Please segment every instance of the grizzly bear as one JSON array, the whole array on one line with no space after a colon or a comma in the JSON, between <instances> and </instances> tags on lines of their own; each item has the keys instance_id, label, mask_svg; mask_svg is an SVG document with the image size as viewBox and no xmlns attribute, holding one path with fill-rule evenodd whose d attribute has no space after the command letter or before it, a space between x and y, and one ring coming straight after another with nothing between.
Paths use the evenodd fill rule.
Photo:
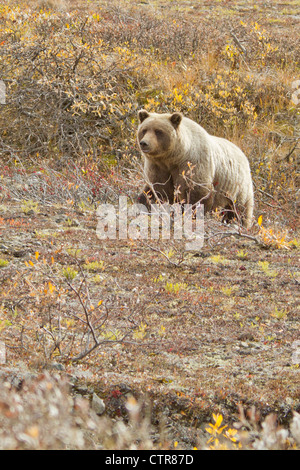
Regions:
<instances>
[{"instance_id":1,"label":"grizzly bear","mask_svg":"<svg viewBox=\"0 0 300 470\"><path fill-rule=\"evenodd\" d=\"M252 223L253 209L253 188L249 163L247 158L237 146L224 138L212 136L197 123L177 112L161 114L141 110L138 112L139 124L137 134L138 144L144 158L144 171L147 184L143 191L138 198L138 202L150 208L150 204L158 199L171 204L175 202L191 204L203 203L205 213L219 207L224 210L224 220L229 220L235 216L240 220L246 228L250 228Z\"/></svg>"}]
</instances>

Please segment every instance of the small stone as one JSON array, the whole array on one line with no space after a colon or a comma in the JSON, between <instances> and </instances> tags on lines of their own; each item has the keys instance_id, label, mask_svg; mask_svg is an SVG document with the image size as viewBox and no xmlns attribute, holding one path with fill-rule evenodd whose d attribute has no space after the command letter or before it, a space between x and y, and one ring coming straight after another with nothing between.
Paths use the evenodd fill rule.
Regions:
<instances>
[{"instance_id":1,"label":"small stone","mask_svg":"<svg viewBox=\"0 0 300 470\"><path fill-rule=\"evenodd\" d=\"M63 364L58 363L54 362L50 364L48 364L46 368L52 370L50 369L56 370L63 371L65 370L65 366L64 368Z\"/></svg>"},{"instance_id":2,"label":"small stone","mask_svg":"<svg viewBox=\"0 0 300 470\"><path fill-rule=\"evenodd\" d=\"M103 400L95 393L93 393L91 406L97 415L101 415L104 413L105 409L105 405Z\"/></svg>"},{"instance_id":3,"label":"small stone","mask_svg":"<svg viewBox=\"0 0 300 470\"><path fill-rule=\"evenodd\" d=\"M72 219L71 225L75 227L80 225L79 221L76 219Z\"/></svg>"}]
</instances>

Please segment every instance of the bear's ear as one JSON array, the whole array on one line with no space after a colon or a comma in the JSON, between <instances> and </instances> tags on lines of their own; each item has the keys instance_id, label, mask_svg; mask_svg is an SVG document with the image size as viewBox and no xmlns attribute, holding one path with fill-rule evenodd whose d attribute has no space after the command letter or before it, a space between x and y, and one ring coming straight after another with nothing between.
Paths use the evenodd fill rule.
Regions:
<instances>
[{"instance_id":1,"label":"bear's ear","mask_svg":"<svg viewBox=\"0 0 300 470\"><path fill-rule=\"evenodd\" d=\"M176 112L171 115L170 120L175 129L177 129L182 119L182 114L181 114L177 112Z\"/></svg>"},{"instance_id":2,"label":"bear's ear","mask_svg":"<svg viewBox=\"0 0 300 470\"><path fill-rule=\"evenodd\" d=\"M149 118L149 113L145 110L143 109L138 111L138 117L141 124L148 116Z\"/></svg>"}]
</instances>

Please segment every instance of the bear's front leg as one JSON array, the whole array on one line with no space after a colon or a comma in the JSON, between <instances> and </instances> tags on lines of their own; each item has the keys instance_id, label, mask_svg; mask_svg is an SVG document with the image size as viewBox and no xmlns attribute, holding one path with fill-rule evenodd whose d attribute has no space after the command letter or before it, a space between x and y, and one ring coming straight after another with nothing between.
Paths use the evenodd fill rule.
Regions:
<instances>
[{"instance_id":1,"label":"bear's front leg","mask_svg":"<svg viewBox=\"0 0 300 470\"><path fill-rule=\"evenodd\" d=\"M138 202L145 205L149 209L151 205L160 202L164 202L173 203L174 199L174 187L172 178L171 174L167 171L165 171L157 165L151 163L146 160L145 171L146 178L149 183L144 188L142 193L138 197Z\"/></svg>"},{"instance_id":2,"label":"bear's front leg","mask_svg":"<svg viewBox=\"0 0 300 470\"><path fill-rule=\"evenodd\" d=\"M151 204L155 202L155 194L154 196L153 192L149 186L147 186L143 189L143 193L142 191L137 198L137 202L140 204L142 204L149 210L150 210Z\"/></svg>"},{"instance_id":3,"label":"bear's front leg","mask_svg":"<svg viewBox=\"0 0 300 470\"><path fill-rule=\"evenodd\" d=\"M151 204L155 204L161 202L173 203L174 199L174 192L173 185L169 183L156 183L151 187L148 185L144 188L142 194L141 192L137 199L137 202L144 205L149 209L150 209Z\"/></svg>"},{"instance_id":4,"label":"bear's front leg","mask_svg":"<svg viewBox=\"0 0 300 470\"><path fill-rule=\"evenodd\" d=\"M188 178L184 175L180 174L176 179L175 193L177 201L183 204L189 204L194 205L199 202L204 205L204 212L207 213L211 211L214 203L215 193L214 189L213 184L209 183L198 183Z\"/></svg>"}]
</instances>

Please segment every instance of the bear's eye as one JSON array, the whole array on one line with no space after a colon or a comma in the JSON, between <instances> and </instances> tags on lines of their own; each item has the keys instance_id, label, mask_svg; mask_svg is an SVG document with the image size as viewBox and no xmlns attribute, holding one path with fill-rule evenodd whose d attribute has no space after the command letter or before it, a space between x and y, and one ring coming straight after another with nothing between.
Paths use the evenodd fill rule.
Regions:
<instances>
[{"instance_id":1,"label":"bear's eye","mask_svg":"<svg viewBox=\"0 0 300 470\"><path fill-rule=\"evenodd\" d=\"M163 135L163 131L159 129L157 129L156 128L155 133L157 137L162 137Z\"/></svg>"},{"instance_id":2,"label":"bear's eye","mask_svg":"<svg viewBox=\"0 0 300 470\"><path fill-rule=\"evenodd\" d=\"M144 129L140 132L140 138L142 139L146 133L147 131L148 130Z\"/></svg>"}]
</instances>

